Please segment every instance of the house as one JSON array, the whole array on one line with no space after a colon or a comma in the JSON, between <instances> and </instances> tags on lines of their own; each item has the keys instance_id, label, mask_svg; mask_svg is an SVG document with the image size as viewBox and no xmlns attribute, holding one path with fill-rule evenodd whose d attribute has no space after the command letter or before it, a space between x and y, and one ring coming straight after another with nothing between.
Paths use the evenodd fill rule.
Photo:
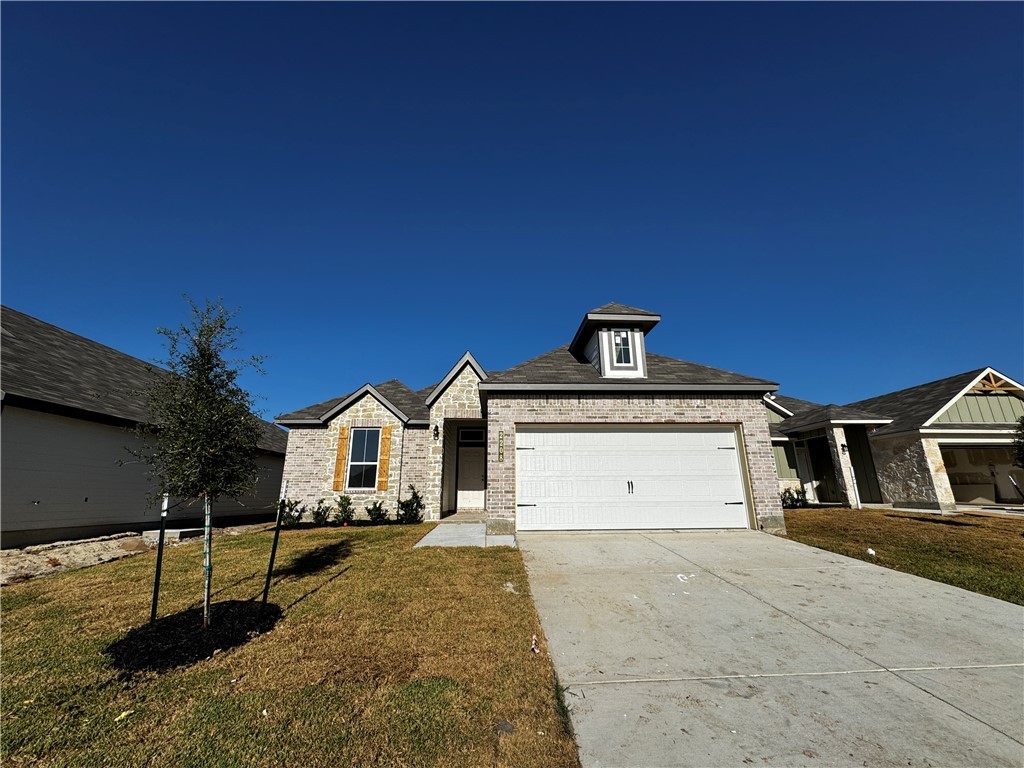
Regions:
<instances>
[{"instance_id":1,"label":"house","mask_svg":"<svg viewBox=\"0 0 1024 768\"><path fill-rule=\"evenodd\" d=\"M1013 465L1013 440L1017 422L1024 414L1024 388L990 366L842 406L818 404L779 395L766 397L780 488L804 488L809 501L854 506L862 504L891 504L897 507L952 510L959 504L1018 505L1024 502L1024 470Z\"/></svg>"},{"instance_id":2,"label":"house","mask_svg":"<svg viewBox=\"0 0 1024 768\"><path fill-rule=\"evenodd\" d=\"M124 430L147 419L146 403L137 393L166 373L138 359L4 306L0 310L0 333L2 337L2 449L0 459L0 546L6 548L159 526L160 510L148 503L152 485L145 466L118 463L131 458L125 449L139 440ZM220 499L213 507L214 520L240 520L273 514L278 499L287 435L285 431L262 420L260 479L253 495L239 501ZM178 526L196 521L203 515L200 505L175 505L167 516Z\"/></svg>"},{"instance_id":3,"label":"house","mask_svg":"<svg viewBox=\"0 0 1024 768\"><path fill-rule=\"evenodd\" d=\"M277 417L277 423L290 429L284 473L288 497L310 504L345 494L353 498L357 511L378 500L392 512L413 485L424 499L428 520L469 509L485 516L491 534L516 531L669 528L758 528L776 532L784 529L764 396L778 387L772 382L655 354L647 351L647 336L662 319L658 314L618 304L607 304L585 314L569 343L501 372L488 371L467 351L436 384L415 391L396 379L373 385Z\"/></svg>"}]
</instances>

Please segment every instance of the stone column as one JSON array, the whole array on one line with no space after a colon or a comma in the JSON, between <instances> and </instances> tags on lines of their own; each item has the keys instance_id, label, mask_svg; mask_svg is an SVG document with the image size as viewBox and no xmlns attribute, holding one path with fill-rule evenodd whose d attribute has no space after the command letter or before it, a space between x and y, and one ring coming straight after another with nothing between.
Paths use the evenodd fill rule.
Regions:
<instances>
[{"instance_id":1,"label":"stone column","mask_svg":"<svg viewBox=\"0 0 1024 768\"><path fill-rule=\"evenodd\" d=\"M832 427L825 430L834 468L836 472L836 481L841 503L850 507L856 507L857 499L854 475L849 450L842 450L846 445L845 430L841 427Z\"/></svg>"}]
</instances>

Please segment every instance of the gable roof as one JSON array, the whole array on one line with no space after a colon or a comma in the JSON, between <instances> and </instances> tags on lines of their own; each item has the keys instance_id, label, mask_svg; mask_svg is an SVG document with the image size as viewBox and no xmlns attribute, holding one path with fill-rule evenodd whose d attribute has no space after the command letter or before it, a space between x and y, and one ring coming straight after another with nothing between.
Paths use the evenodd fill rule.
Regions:
<instances>
[{"instance_id":1,"label":"gable roof","mask_svg":"<svg viewBox=\"0 0 1024 768\"><path fill-rule=\"evenodd\" d=\"M606 379L588 362L577 359L569 350L569 345L564 345L504 371L492 374L480 386L481 391L528 389L555 391L575 391L596 390L615 391L630 390L671 391L716 390L720 391L741 390L766 392L778 386L773 382L647 352L647 379Z\"/></svg>"},{"instance_id":2,"label":"gable roof","mask_svg":"<svg viewBox=\"0 0 1024 768\"><path fill-rule=\"evenodd\" d=\"M3 305L0 309L0 364L2 368L4 400L13 404L71 412L76 416L128 425L148 421L149 414L145 398L137 393L147 389L160 377L170 375L164 369ZM283 454L286 448L287 432L260 418L261 437L259 447L266 452Z\"/></svg>"},{"instance_id":3,"label":"gable roof","mask_svg":"<svg viewBox=\"0 0 1024 768\"><path fill-rule=\"evenodd\" d=\"M424 402L423 391L415 392L398 379L392 379L376 385L367 384L350 393L285 414L278 415L275 420L278 424L295 425L324 424L340 412L366 395L372 396L405 423L429 420L429 409Z\"/></svg>"},{"instance_id":4,"label":"gable roof","mask_svg":"<svg viewBox=\"0 0 1024 768\"><path fill-rule=\"evenodd\" d=\"M892 423L875 430L872 435L892 434L920 429L930 419L989 369L982 368L849 404L850 407L885 414L892 419Z\"/></svg>"},{"instance_id":5,"label":"gable roof","mask_svg":"<svg viewBox=\"0 0 1024 768\"><path fill-rule=\"evenodd\" d=\"M451 369L446 375L430 392L425 399L425 403L428 409L428 419L429 417L429 408L441 395L453 379L457 377L465 366L469 365L481 380L487 379L487 373L479 364L473 356L468 350Z\"/></svg>"}]
</instances>

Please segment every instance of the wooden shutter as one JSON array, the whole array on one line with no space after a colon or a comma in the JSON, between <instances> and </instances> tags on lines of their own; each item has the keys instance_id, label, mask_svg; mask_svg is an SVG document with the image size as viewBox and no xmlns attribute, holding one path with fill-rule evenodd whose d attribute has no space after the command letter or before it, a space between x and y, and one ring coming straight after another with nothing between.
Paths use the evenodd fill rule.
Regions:
<instances>
[{"instance_id":1,"label":"wooden shutter","mask_svg":"<svg viewBox=\"0 0 1024 768\"><path fill-rule=\"evenodd\" d=\"M389 461L391 448L391 426L384 426L381 430L380 449L378 471L378 478L377 491L386 491L388 487Z\"/></svg>"},{"instance_id":2,"label":"wooden shutter","mask_svg":"<svg viewBox=\"0 0 1024 768\"><path fill-rule=\"evenodd\" d=\"M336 463L334 477L333 490L338 491L343 491L345 487L345 477L349 427L344 426L339 429Z\"/></svg>"}]
</instances>

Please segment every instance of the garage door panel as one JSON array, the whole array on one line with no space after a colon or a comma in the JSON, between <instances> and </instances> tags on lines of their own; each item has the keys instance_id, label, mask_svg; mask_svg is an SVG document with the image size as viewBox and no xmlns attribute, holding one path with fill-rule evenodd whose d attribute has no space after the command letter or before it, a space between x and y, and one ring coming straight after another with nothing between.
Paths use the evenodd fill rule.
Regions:
<instances>
[{"instance_id":1,"label":"garage door panel","mask_svg":"<svg viewBox=\"0 0 1024 768\"><path fill-rule=\"evenodd\" d=\"M517 525L520 530L748 527L747 510L738 456L736 432L731 428L652 428L581 427L522 428L517 431L516 441L517 449Z\"/></svg>"}]
</instances>

